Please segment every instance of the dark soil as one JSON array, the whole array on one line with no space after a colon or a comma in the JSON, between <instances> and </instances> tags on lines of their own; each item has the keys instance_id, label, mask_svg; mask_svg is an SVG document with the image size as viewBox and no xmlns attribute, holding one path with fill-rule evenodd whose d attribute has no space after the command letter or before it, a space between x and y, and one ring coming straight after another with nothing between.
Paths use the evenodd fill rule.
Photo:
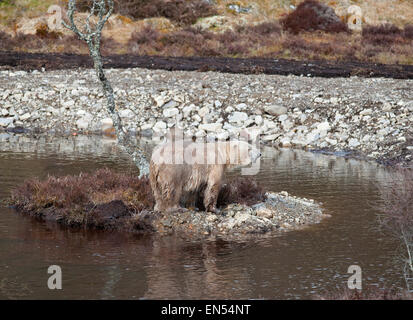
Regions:
<instances>
[{"instance_id":1,"label":"dark soil","mask_svg":"<svg viewBox=\"0 0 413 320\"><path fill-rule=\"evenodd\" d=\"M301 75L315 77L324 77L328 78L357 76L362 77L380 77L400 79L413 79L413 66L405 65L385 65L352 61L342 62L320 61L299 61L280 59L258 58L246 58L200 57L171 57L124 55L113 55L104 57L105 68L136 68L157 69L173 71L213 71L229 73L256 74ZM53 70L77 68L92 68L92 62L88 55L43 53L0 52L0 69L37 70L44 68L48 70Z\"/></svg>"}]
</instances>

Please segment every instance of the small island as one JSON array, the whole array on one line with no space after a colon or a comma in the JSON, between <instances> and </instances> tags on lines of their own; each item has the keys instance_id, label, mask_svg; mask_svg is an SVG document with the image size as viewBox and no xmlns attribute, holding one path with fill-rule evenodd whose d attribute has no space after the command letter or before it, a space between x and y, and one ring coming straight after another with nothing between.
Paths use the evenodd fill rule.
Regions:
<instances>
[{"instance_id":1,"label":"small island","mask_svg":"<svg viewBox=\"0 0 413 320\"><path fill-rule=\"evenodd\" d=\"M323 214L321 205L312 200L294 197L285 192L276 193L263 190L255 180L244 177L236 177L224 184L219 194L217 206L219 211L214 214L205 212L201 203L195 208L187 208L173 212L157 212L153 210L155 204L148 178L132 174L118 173L109 169L101 169L91 173L82 173L78 175L60 177L50 176L45 180L32 179L13 190L9 203L13 207L20 213L34 217L42 221L52 221L69 228L130 232L140 234L176 235L196 239L212 237L235 238L244 238L250 236L268 234L296 229L319 222L329 215Z\"/></svg>"}]
</instances>

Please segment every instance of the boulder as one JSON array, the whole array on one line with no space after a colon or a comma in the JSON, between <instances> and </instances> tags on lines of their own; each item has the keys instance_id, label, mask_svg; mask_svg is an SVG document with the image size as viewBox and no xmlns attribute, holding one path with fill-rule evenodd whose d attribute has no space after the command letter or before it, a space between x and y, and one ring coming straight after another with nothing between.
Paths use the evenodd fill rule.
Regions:
<instances>
[{"instance_id":1,"label":"boulder","mask_svg":"<svg viewBox=\"0 0 413 320\"><path fill-rule=\"evenodd\" d=\"M287 113L288 109L286 107L279 105L274 105L276 104L272 105L264 106L264 112L265 112L271 115L275 116L279 116Z\"/></svg>"}]
</instances>

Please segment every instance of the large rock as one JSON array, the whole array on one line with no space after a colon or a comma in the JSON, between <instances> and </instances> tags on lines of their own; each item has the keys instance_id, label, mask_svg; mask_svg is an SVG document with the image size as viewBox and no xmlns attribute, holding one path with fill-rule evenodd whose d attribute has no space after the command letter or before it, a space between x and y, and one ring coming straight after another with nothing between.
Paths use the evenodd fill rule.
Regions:
<instances>
[{"instance_id":1,"label":"large rock","mask_svg":"<svg viewBox=\"0 0 413 320\"><path fill-rule=\"evenodd\" d=\"M360 144L359 140L358 140L354 138L350 138L348 142L349 147L351 148L355 148L359 146L360 146Z\"/></svg>"},{"instance_id":2,"label":"large rock","mask_svg":"<svg viewBox=\"0 0 413 320\"><path fill-rule=\"evenodd\" d=\"M13 123L14 119L12 118L0 118L0 127L7 127L11 124Z\"/></svg>"},{"instance_id":3,"label":"large rock","mask_svg":"<svg viewBox=\"0 0 413 320\"><path fill-rule=\"evenodd\" d=\"M113 128L113 120L110 118L105 118L100 121L101 130L104 131L108 130Z\"/></svg>"},{"instance_id":4,"label":"large rock","mask_svg":"<svg viewBox=\"0 0 413 320\"><path fill-rule=\"evenodd\" d=\"M30 113L26 113L24 114L18 118L22 121L25 121L29 119L31 116L31 114Z\"/></svg>"},{"instance_id":5,"label":"large rock","mask_svg":"<svg viewBox=\"0 0 413 320\"><path fill-rule=\"evenodd\" d=\"M166 123L162 121L159 121L153 126L153 130L156 132L158 132L166 129L167 128L167 124Z\"/></svg>"},{"instance_id":6,"label":"large rock","mask_svg":"<svg viewBox=\"0 0 413 320\"><path fill-rule=\"evenodd\" d=\"M329 131L331 129L330 125L328 121L324 121L326 122L319 123L317 126L317 130L320 131Z\"/></svg>"},{"instance_id":7,"label":"large rock","mask_svg":"<svg viewBox=\"0 0 413 320\"><path fill-rule=\"evenodd\" d=\"M179 105L178 102L175 101L175 100L171 100L169 101L163 105L161 106L164 108L174 108L178 106Z\"/></svg>"},{"instance_id":8,"label":"large rock","mask_svg":"<svg viewBox=\"0 0 413 320\"><path fill-rule=\"evenodd\" d=\"M200 18L194 26L204 30L211 29L219 29L224 28L228 24L229 18L225 16L210 16L212 17Z\"/></svg>"},{"instance_id":9,"label":"large rock","mask_svg":"<svg viewBox=\"0 0 413 320\"><path fill-rule=\"evenodd\" d=\"M119 111L119 116L122 118L133 118L135 116L134 112L128 109L124 109L124 110Z\"/></svg>"},{"instance_id":10,"label":"large rock","mask_svg":"<svg viewBox=\"0 0 413 320\"><path fill-rule=\"evenodd\" d=\"M163 116L169 118L173 117L179 114L179 110L176 108L168 108L163 110Z\"/></svg>"},{"instance_id":11,"label":"large rock","mask_svg":"<svg viewBox=\"0 0 413 320\"><path fill-rule=\"evenodd\" d=\"M221 128L222 130L222 124L220 123L211 123L209 124L201 124L199 125L199 129L202 130L209 132L218 132Z\"/></svg>"},{"instance_id":12,"label":"large rock","mask_svg":"<svg viewBox=\"0 0 413 320\"><path fill-rule=\"evenodd\" d=\"M247 120L248 118L248 117L247 113L243 112L236 112L238 111L234 112L229 116L228 121L231 123L241 123Z\"/></svg>"},{"instance_id":13,"label":"large rock","mask_svg":"<svg viewBox=\"0 0 413 320\"><path fill-rule=\"evenodd\" d=\"M274 116L278 116L286 114L288 110L286 107L279 105L274 105L276 104L272 105L264 106L264 112L268 113L269 114Z\"/></svg>"},{"instance_id":14,"label":"large rock","mask_svg":"<svg viewBox=\"0 0 413 320\"><path fill-rule=\"evenodd\" d=\"M85 118L82 118L78 120L77 119L76 124L77 128L81 130L87 130L89 127L89 120Z\"/></svg>"},{"instance_id":15,"label":"large rock","mask_svg":"<svg viewBox=\"0 0 413 320\"><path fill-rule=\"evenodd\" d=\"M206 106L202 108L198 111L199 116L203 118L204 117L208 114L209 114L210 110L209 107Z\"/></svg>"}]
</instances>

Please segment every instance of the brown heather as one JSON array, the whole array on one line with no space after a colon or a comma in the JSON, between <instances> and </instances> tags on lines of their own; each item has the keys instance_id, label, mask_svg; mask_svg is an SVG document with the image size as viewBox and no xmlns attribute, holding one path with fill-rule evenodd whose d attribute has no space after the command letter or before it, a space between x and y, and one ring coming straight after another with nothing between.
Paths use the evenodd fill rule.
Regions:
<instances>
[{"instance_id":1,"label":"brown heather","mask_svg":"<svg viewBox=\"0 0 413 320\"><path fill-rule=\"evenodd\" d=\"M285 18L281 20L281 22L284 28L292 33L296 34L307 31L315 31L319 30L332 33L345 32L349 32L347 25L343 22L340 19L335 13L333 9L317 1L311 0L307 0L298 4L298 7Z\"/></svg>"},{"instance_id":2,"label":"brown heather","mask_svg":"<svg viewBox=\"0 0 413 320\"><path fill-rule=\"evenodd\" d=\"M164 17L181 26L191 25L201 18L218 14L213 5L203 0L194 0L190 1L184 0L115 0L115 13L130 17L134 19L142 19L156 17ZM88 11L92 0L82 0L78 2L77 8L81 11Z\"/></svg>"}]
</instances>

